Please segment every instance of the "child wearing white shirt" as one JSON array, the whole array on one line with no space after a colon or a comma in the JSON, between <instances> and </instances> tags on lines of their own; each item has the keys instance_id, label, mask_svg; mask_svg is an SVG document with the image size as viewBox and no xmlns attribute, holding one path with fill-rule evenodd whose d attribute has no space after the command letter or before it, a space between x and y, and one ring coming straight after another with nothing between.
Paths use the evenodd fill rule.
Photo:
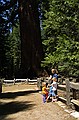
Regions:
<instances>
[{"instance_id":1,"label":"child wearing white shirt","mask_svg":"<svg viewBox=\"0 0 79 120\"><path fill-rule=\"evenodd\" d=\"M57 87L57 79L54 77L52 78L53 82L50 87L48 96L47 100L48 102L48 100L52 95L52 102L57 101L56 97Z\"/></svg>"}]
</instances>

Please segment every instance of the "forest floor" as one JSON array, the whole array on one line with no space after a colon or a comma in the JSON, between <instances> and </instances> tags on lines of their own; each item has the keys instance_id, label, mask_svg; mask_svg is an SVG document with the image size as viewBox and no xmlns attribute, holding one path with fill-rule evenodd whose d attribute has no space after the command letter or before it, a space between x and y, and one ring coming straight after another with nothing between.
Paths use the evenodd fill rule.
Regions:
<instances>
[{"instance_id":1,"label":"forest floor","mask_svg":"<svg viewBox=\"0 0 79 120\"><path fill-rule=\"evenodd\" d=\"M71 114L70 115L71 109L70 112L67 112L68 110L67 106L62 103L61 101L44 103L42 101L42 97L41 93L37 90L37 85L31 85L25 84L21 83L23 84L9 85L3 85L2 92L2 94L0 96L0 120L79 120L79 119L74 118Z\"/></svg>"}]
</instances>

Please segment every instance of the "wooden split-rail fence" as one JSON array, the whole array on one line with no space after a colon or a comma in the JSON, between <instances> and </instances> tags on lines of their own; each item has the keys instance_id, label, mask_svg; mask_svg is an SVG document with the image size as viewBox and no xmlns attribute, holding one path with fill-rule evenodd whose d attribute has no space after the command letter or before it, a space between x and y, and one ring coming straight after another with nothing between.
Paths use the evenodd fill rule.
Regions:
<instances>
[{"instance_id":1,"label":"wooden split-rail fence","mask_svg":"<svg viewBox=\"0 0 79 120\"><path fill-rule=\"evenodd\" d=\"M21 82L21 83L24 82L28 84L28 83L37 82L37 79L34 79L32 80L28 78L24 79L16 79L14 78L13 80L11 79L12 80L8 79L10 80L4 79L2 79L0 80L2 84L14 84L14 85Z\"/></svg>"},{"instance_id":2,"label":"wooden split-rail fence","mask_svg":"<svg viewBox=\"0 0 79 120\"><path fill-rule=\"evenodd\" d=\"M62 90L64 94L65 93L66 93L65 97L62 97L61 94L63 93L60 94L59 99L64 102L69 106L73 108L76 108L73 106L77 105L75 106L79 107L79 82L71 82L75 80L70 81L69 79L64 79L64 84L62 78L61 80L62 82L59 81L58 84L58 90L56 91ZM42 82L50 83L48 81L48 79L44 78L38 78L37 81L37 85L40 90L42 90Z\"/></svg>"},{"instance_id":3,"label":"wooden split-rail fence","mask_svg":"<svg viewBox=\"0 0 79 120\"><path fill-rule=\"evenodd\" d=\"M61 78L61 81L58 81L58 90L57 91L61 90L66 93L66 94L65 98L60 95L59 94L59 99L66 103L69 107L70 106L73 105L71 106L76 105L79 107L79 82L75 82L77 81L73 82L68 79L64 79L64 83L63 85L63 81ZM42 83L45 82L48 84L49 84L49 81L47 77L42 77L35 79L31 80L27 78L28 79L15 79L14 77L14 80L7 80L3 79L2 82L2 83L6 83L4 84L9 83L13 83L14 85L18 82L24 82L28 84L30 81L31 83L34 82L36 83L39 90L41 91L42 89Z\"/></svg>"},{"instance_id":4,"label":"wooden split-rail fence","mask_svg":"<svg viewBox=\"0 0 79 120\"><path fill-rule=\"evenodd\" d=\"M67 79L65 80L66 84L66 93L67 105L71 105L71 103L73 103L78 106L79 106L79 83L78 82L74 83L76 82L71 82ZM71 93L72 91L72 95L71 97Z\"/></svg>"}]
</instances>

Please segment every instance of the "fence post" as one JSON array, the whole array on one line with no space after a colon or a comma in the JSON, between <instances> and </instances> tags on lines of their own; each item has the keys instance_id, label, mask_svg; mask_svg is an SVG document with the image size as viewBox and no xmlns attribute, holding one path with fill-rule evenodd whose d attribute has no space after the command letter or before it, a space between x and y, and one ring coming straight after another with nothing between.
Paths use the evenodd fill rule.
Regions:
<instances>
[{"instance_id":1,"label":"fence post","mask_svg":"<svg viewBox=\"0 0 79 120\"><path fill-rule=\"evenodd\" d=\"M37 86L41 91L42 89L42 82L41 78L37 78Z\"/></svg>"},{"instance_id":2,"label":"fence post","mask_svg":"<svg viewBox=\"0 0 79 120\"><path fill-rule=\"evenodd\" d=\"M66 94L67 104L69 107L70 103L70 84L69 79L67 79L65 80L66 84Z\"/></svg>"},{"instance_id":3,"label":"fence post","mask_svg":"<svg viewBox=\"0 0 79 120\"><path fill-rule=\"evenodd\" d=\"M16 79L14 77L14 86L15 84Z\"/></svg>"},{"instance_id":4,"label":"fence post","mask_svg":"<svg viewBox=\"0 0 79 120\"><path fill-rule=\"evenodd\" d=\"M0 93L2 93L2 79L0 79Z\"/></svg>"},{"instance_id":5,"label":"fence post","mask_svg":"<svg viewBox=\"0 0 79 120\"><path fill-rule=\"evenodd\" d=\"M26 83L28 84L29 83L29 79L28 77Z\"/></svg>"},{"instance_id":6,"label":"fence post","mask_svg":"<svg viewBox=\"0 0 79 120\"><path fill-rule=\"evenodd\" d=\"M72 89L73 93L73 99L76 99L76 89Z\"/></svg>"}]
</instances>

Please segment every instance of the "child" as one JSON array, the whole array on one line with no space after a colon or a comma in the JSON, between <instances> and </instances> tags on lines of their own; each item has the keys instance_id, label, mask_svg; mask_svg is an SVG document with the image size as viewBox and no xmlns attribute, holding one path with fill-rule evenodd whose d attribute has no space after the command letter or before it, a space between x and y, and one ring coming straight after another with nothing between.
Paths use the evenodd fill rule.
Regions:
<instances>
[{"instance_id":1,"label":"child","mask_svg":"<svg viewBox=\"0 0 79 120\"><path fill-rule=\"evenodd\" d=\"M44 104L45 103L48 96L48 91L46 87L46 83L43 83L42 91L43 99Z\"/></svg>"},{"instance_id":2,"label":"child","mask_svg":"<svg viewBox=\"0 0 79 120\"><path fill-rule=\"evenodd\" d=\"M57 79L55 78L56 77L52 78L53 82L50 87L49 92L47 99L47 102L49 98L52 97L52 102L57 101L56 97L57 87L57 81L56 83Z\"/></svg>"}]
</instances>

